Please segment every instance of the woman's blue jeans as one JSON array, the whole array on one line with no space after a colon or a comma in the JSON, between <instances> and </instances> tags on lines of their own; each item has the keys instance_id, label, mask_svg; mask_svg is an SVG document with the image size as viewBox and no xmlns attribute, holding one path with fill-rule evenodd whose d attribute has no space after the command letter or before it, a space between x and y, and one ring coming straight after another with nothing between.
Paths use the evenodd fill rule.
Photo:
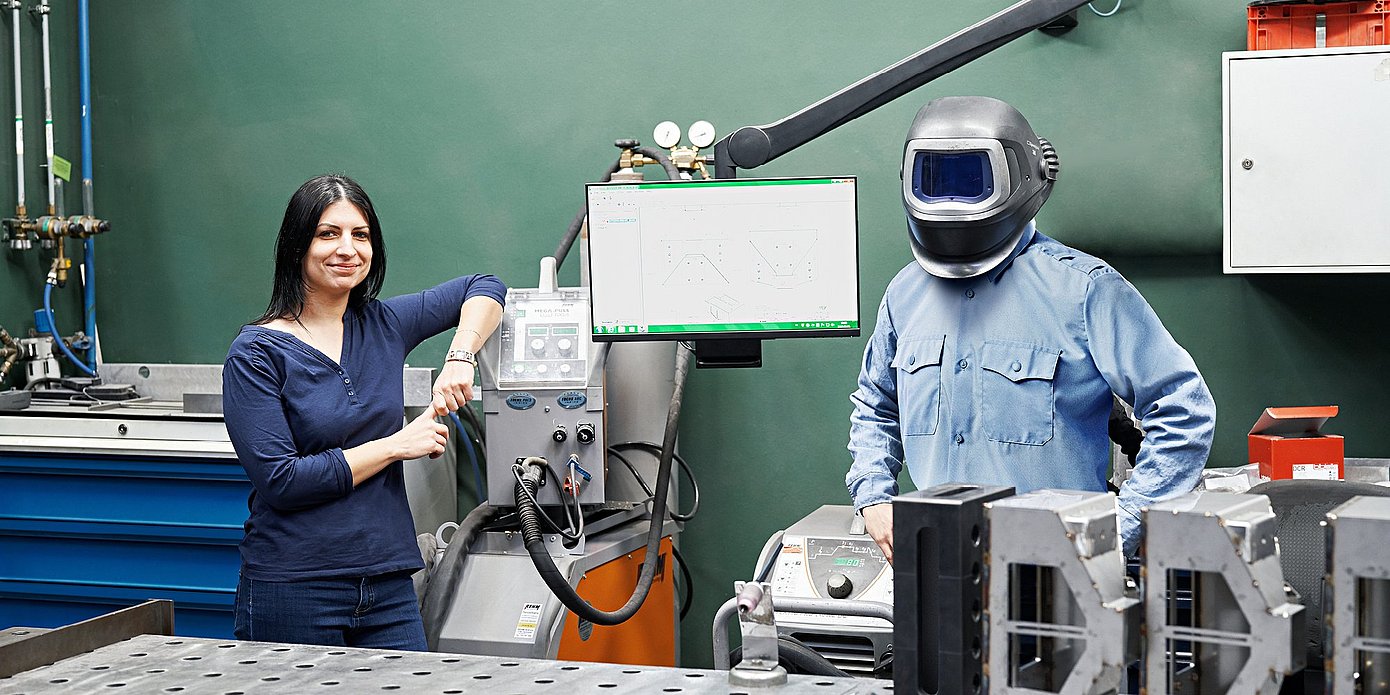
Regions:
<instances>
[{"instance_id":1,"label":"woman's blue jeans","mask_svg":"<svg viewBox=\"0 0 1390 695\"><path fill-rule=\"evenodd\" d=\"M236 594L234 636L241 640L424 651L427 647L417 598L409 573L401 572L381 576L277 582L240 578Z\"/></svg>"}]
</instances>

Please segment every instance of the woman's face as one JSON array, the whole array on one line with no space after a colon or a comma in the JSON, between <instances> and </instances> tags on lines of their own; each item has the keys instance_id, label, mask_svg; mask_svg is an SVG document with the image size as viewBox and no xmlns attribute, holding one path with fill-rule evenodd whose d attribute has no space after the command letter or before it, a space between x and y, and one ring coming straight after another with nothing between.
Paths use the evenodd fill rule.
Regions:
<instances>
[{"instance_id":1,"label":"woman's face","mask_svg":"<svg viewBox=\"0 0 1390 695\"><path fill-rule=\"evenodd\" d=\"M330 294L346 294L364 280L370 268L372 257L371 231L363 212L345 198L329 205L321 215L303 262L303 274L307 289L311 292L324 292Z\"/></svg>"}]
</instances>

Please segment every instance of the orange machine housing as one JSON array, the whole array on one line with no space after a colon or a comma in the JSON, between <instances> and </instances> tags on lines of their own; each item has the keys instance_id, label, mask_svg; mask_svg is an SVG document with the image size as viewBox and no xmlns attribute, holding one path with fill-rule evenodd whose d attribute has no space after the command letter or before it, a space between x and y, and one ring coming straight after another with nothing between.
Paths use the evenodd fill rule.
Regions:
<instances>
[{"instance_id":1,"label":"orange machine housing","mask_svg":"<svg viewBox=\"0 0 1390 695\"><path fill-rule=\"evenodd\" d=\"M1364 0L1352 2L1285 4L1248 7L1247 50L1306 48L1318 47L1318 23L1322 23L1322 47L1341 47L1371 45L1385 45L1387 41L1387 20L1390 16L1390 3L1385 0Z\"/></svg>"},{"instance_id":2,"label":"orange machine housing","mask_svg":"<svg viewBox=\"0 0 1390 695\"><path fill-rule=\"evenodd\" d=\"M1267 408L1249 433L1248 440L1248 458L1250 463L1258 463L1261 476L1270 479L1344 479L1344 441L1342 435L1324 434L1321 430L1329 418L1337 416L1338 406Z\"/></svg>"},{"instance_id":3,"label":"orange machine housing","mask_svg":"<svg viewBox=\"0 0 1390 695\"><path fill-rule=\"evenodd\" d=\"M602 626L583 621L572 612L566 612L557 658L561 660L675 667L675 633L676 611L671 539L668 535L661 540L657 571L646 600L634 616L625 622L614 626ZM645 546L587 571L577 586L577 593L595 607L607 611L619 609L631 595L646 553Z\"/></svg>"}]
</instances>

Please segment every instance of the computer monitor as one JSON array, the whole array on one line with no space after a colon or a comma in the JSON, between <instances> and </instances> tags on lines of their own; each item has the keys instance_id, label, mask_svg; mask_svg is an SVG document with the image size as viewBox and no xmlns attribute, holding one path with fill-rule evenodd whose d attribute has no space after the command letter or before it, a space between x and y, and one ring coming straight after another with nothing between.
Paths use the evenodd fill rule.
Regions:
<instances>
[{"instance_id":1,"label":"computer monitor","mask_svg":"<svg viewBox=\"0 0 1390 695\"><path fill-rule=\"evenodd\" d=\"M827 177L588 184L589 263L593 337L595 341L738 340L823 336L859 336L860 329L856 187L855 177Z\"/></svg>"}]
</instances>

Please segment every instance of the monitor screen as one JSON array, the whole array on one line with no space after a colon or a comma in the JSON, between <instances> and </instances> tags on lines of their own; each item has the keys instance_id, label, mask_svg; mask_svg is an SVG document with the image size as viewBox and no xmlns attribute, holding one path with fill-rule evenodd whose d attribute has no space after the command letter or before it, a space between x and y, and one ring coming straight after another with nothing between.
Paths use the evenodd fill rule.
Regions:
<instances>
[{"instance_id":1,"label":"monitor screen","mask_svg":"<svg viewBox=\"0 0 1390 695\"><path fill-rule=\"evenodd\" d=\"M856 198L856 180L852 177L749 179L589 184L587 188L589 260L593 339L600 341L643 340L732 339L858 335L860 327Z\"/></svg>"}]
</instances>

